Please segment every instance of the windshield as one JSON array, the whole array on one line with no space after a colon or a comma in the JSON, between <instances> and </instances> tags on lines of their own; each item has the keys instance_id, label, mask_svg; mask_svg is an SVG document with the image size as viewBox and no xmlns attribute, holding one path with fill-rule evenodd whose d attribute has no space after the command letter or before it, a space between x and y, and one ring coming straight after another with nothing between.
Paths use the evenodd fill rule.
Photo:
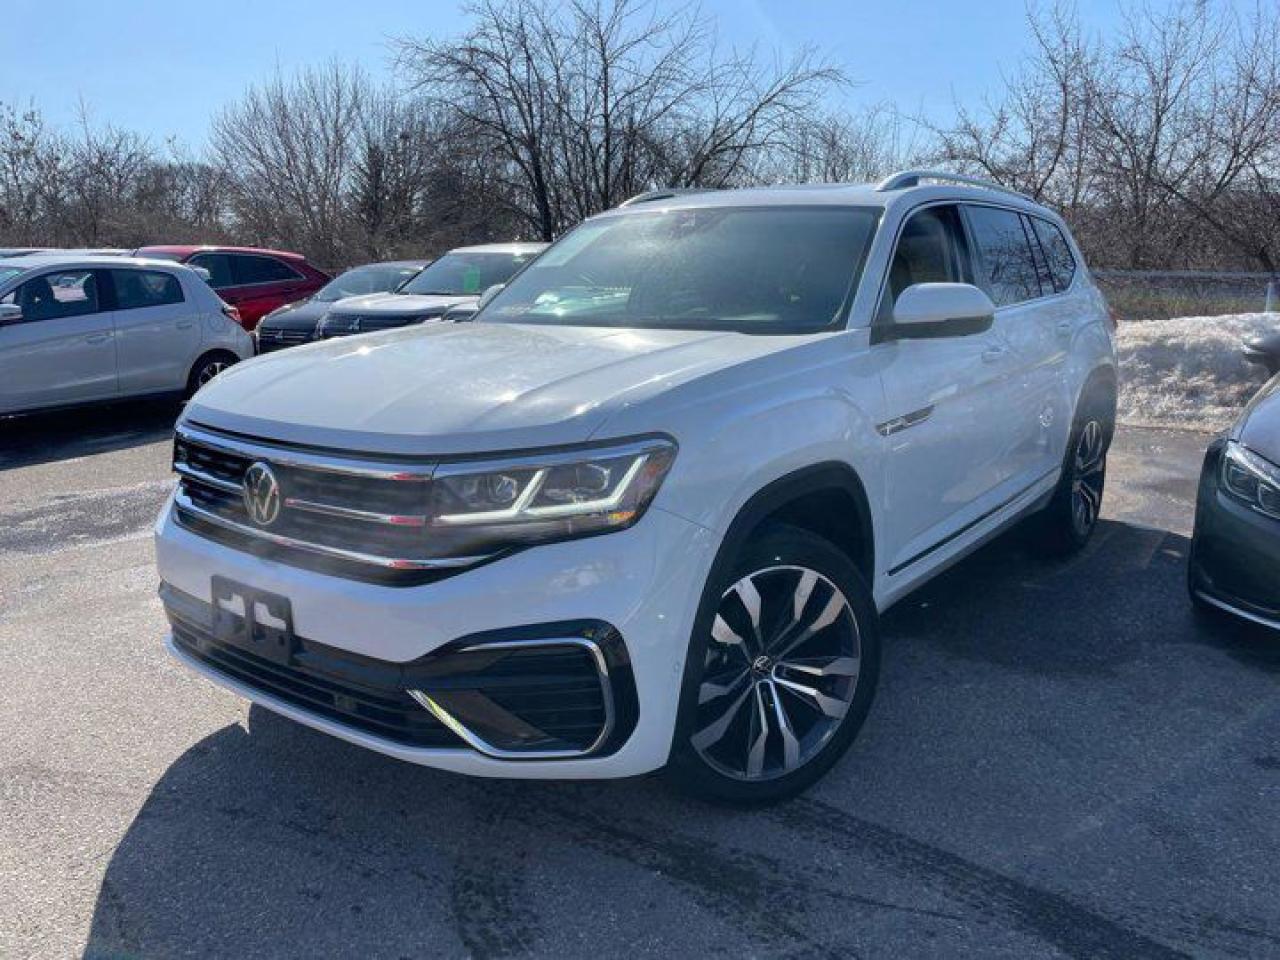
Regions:
<instances>
[{"instance_id":1,"label":"windshield","mask_svg":"<svg viewBox=\"0 0 1280 960\"><path fill-rule=\"evenodd\" d=\"M584 223L559 241L488 304L478 319L501 322L729 330L767 334L810 332L837 324L857 280L879 216L874 209L835 207L687 208L610 217Z\"/></svg>"},{"instance_id":2,"label":"windshield","mask_svg":"<svg viewBox=\"0 0 1280 960\"><path fill-rule=\"evenodd\" d=\"M321 302L331 302L347 297L393 291L422 269L416 265L394 264L376 264L354 268L343 273L324 286L314 295L314 299Z\"/></svg>"},{"instance_id":3,"label":"windshield","mask_svg":"<svg viewBox=\"0 0 1280 960\"><path fill-rule=\"evenodd\" d=\"M25 272L25 268L15 267L0 266L0 286L13 278Z\"/></svg>"},{"instance_id":4,"label":"windshield","mask_svg":"<svg viewBox=\"0 0 1280 960\"><path fill-rule=\"evenodd\" d=\"M463 296L478 296L491 286L507 282L514 273L535 257L537 253L474 253L457 252L446 254L428 266L397 292L404 294Z\"/></svg>"}]
</instances>

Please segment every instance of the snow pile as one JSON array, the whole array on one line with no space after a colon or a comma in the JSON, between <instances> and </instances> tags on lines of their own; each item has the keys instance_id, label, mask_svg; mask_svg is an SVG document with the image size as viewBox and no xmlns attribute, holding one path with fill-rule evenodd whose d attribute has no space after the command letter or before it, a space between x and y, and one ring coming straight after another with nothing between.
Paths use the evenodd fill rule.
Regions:
<instances>
[{"instance_id":1,"label":"snow pile","mask_svg":"<svg viewBox=\"0 0 1280 960\"><path fill-rule=\"evenodd\" d=\"M1215 431L1227 427L1267 378L1263 369L1242 359L1241 343L1249 337L1280 330L1280 314L1249 313L1232 315L1178 318L1121 324L1116 336L1121 382L1119 417L1122 422L1137 425L1172 426Z\"/></svg>"}]
</instances>

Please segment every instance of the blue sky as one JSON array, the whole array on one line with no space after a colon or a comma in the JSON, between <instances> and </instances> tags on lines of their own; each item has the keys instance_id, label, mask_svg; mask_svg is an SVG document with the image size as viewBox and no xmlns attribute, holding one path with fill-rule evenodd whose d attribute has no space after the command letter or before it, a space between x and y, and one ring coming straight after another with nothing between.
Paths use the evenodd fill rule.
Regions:
<instances>
[{"instance_id":1,"label":"blue sky","mask_svg":"<svg viewBox=\"0 0 1280 960\"><path fill-rule=\"evenodd\" d=\"M6 0L7 43L0 64L0 99L23 107L34 102L54 124L71 123L82 100L93 120L141 131L158 142L172 136L198 149L214 112L279 67L285 70L335 57L360 64L376 75L390 75L388 39L401 35L448 36L464 29L466 21L456 0L313 0L305 4L221 0L218 4L87 0ZM704 11L717 19L723 43L784 50L811 43L841 65L858 84L849 96L855 102L896 101L906 112L945 118L954 97L975 102L1024 56L1029 43L1022 0L979 0L969 3L941 0L703 0ZM1116 1L1078 0L1083 17L1092 28L1105 30L1120 18Z\"/></svg>"}]
</instances>

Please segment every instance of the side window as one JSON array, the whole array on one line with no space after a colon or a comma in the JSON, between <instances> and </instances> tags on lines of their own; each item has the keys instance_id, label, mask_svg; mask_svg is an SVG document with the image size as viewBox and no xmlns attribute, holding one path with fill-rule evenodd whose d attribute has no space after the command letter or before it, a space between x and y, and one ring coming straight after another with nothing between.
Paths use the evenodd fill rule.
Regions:
<instances>
[{"instance_id":1,"label":"side window","mask_svg":"<svg viewBox=\"0 0 1280 960\"><path fill-rule=\"evenodd\" d=\"M50 320L96 313L100 309L97 283L93 272L85 270L70 270L43 274L24 283L9 294L1 302L18 305L22 310L24 322Z\"/></svg>"},{"instance_id":2,"label":"side window","mask_svg":"<svg viewBox=\"0 0 1280 960\"><path fill-rule=\"evenodd\" d=\"M996 307L1008 306L1039 297L1041 293L1036 259L1018 213L1000 208L973 205L966 208L968 214L981 267L980 275Z\"/></svg>"},{"instance_id":3,"label":"side window","mask_svg":"<svg viewBox=\"0 0 1280 960\"><path fill-rule=\"evenodd\" d=\"M1045 255L1055 291L1061 292L1069 287L1074 277L1077 265L1069 244L1059 228L1048 221L1032 217L1032 223Z\"/></svg>"},{"instance_id":4,"label":"side window","mask_svg":"<svg viewBox=\"0 0 1280 960\"><path fill-rule=\"evenodd\" d=\"M159 271L125 270L114 269L110 271L117 309L133 309L158 306L183 302L184 298L180 282L173 275Z\"/></svg>"},{"instance_id":5,"label":"side window","mask_svg":"<svg viewBox=\"0 0 1280 960\"><path fill-rule=\"evenodd\" d=\"M187 262L190 266L208 271L208 283L214 289L218 289L231 286L235 283L232 278L230 260L226 254L208 253L195 255Z\"/></svg>"},{"instance_id":6,"label":"side window","mask_svg":"<svg viewBox=\"0 0 1280 960\"><path fill-rule=\"evenodd\" d=\"M281 261L266 256L234 254L230 256L233 281L237 285L287 281L300 279L300 275Z\"/></svg>"},{"instance_id":7,"label":"side window","mask_svg":"<svg viewBox=\"0 0 1280 960\"><path fill-rule=\"evenodd\" d=\"M890 267L886 295L880 305L880 319L886 320L898 296L912 284L935 282L973 282L967 245L957 209L951 205L928 208L911 216L901 231Z\"/></svg>"}]
</instances>

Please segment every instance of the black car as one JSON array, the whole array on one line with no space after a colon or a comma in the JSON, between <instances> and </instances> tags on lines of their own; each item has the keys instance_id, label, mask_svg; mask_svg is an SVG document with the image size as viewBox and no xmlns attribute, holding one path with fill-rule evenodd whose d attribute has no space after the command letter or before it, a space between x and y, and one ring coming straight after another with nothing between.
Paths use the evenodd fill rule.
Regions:
<instances>
[{"instance_id":1,"label":"black car","mask_svg":"<svg viewBox=\"0 0 1280 960\"><path fill-rule=\"evenodd\" d=\"M283 306L264 317L256 331L259 353L265 353L314 340L320 323L335 302L345 298L392 291L413 279L431 260L401 260L368 264L347 270L329 282L310 298Z\"/></svg>"},{"instance_id":2,"label":"black car","mask_svg":"<svg viewBox=\"0 0 1280 960\"><path fill-rule=\"evenodd\" d=\"M1209 447L1201 476L1189 570L1189 584L1192 600L1203 609L1225 612L1280 631L1280 377L1275 377L1259 392L1226 436L1217 440Z\"/></svg>"}]
</instances>

